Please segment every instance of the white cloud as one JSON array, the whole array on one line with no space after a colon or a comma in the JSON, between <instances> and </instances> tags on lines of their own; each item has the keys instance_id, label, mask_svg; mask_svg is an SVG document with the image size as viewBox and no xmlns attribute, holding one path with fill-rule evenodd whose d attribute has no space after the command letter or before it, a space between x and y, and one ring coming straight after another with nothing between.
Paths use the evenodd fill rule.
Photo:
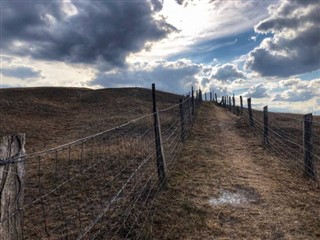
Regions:
<instances>
[{"instance_id":1,"label":"white cloud","mask_svg":"<svg viewBox=\"0 0 320 240\"><path fill-rule=\"evenodd\" d=\"M228 36L233 35L252 29L252 26L268 16L267 8L275 1L219 1L199 0L189 1L189 4L178 5L175 0L164 0L163 10L158 13L160 18L165 18L167 22L177 28L177 32L172 33L167 38L153 44L151 49L144 50L139 53L132 54L129 61L133 62L138 61L160 59L167 58L182 52L188 52L194 50L194 46L206 41L217 39ZM212 50L219 46L210 46ZM226 45L234 44L234 42L230 42Z\"/></svg>"},{"instance_id":2,"label":"white cloud","mask_svg":"<svg viewBox=\"0 0 320 240\"><path fill-rule=\"evenodd\" d=\"M191 86L200 87L201 78L210 74L207 67L201 64L196 64L186 59L182 59L175 61L166 61L142 62L137 62L129 66L128 70L119 68L112 71L98 73L90 84L102 87L125 87L129 86L150 87L151 83L156 83L159 89L174 92L184 92L189 91Z\"/></svg>"},{"instance_id":3,"label":"white cloud","mask_svg":"<svg viewBox=\"0 0 320 240\"><path fill-rule=\"evenodd\" d=\"M263 34L270 33L274 36L264 39L260 46L251 51L245 65L247 69L251 69L263 76L274 76L285 77L304 73L320 69L320 7L320 0L309 1L293 0L284 0L278 8L271 8L270 11L271 16L255 26L256 32Z\"/></svg>"},{"instance_id":4,"label":"white cloud","mask_svg":"<svg viewBox=\"0 0 320 240\"><path fill-rule=\"evenodd\" d=\"M304 102L314 98L315 97L319 97L320 95L320 79L316 79L309 81L303 81L299 79L291 79L289 80L283 80L279 82L279 86L282 87L287 87L287 89L283 91L284 92L275 95L272 99L272 101L299 102Z\"/></svg>"},{"instance_id":5,"label":"white cloud","mask_svg":"<svg viewBox=\"0 0 320 240\"><path fill-rule=\"evenodd\" d=\"M212 74L211 78L223 81L232 81L246 78L245 73L239 70L236 65L230 64L225 64L223 65L218 65L216 66L214 71Z\"/></svg>"},{"instance_id":6,"label":"white cloud","mask_svg":"<svg viewBox=\"0 0 320 240\"><path fill-rule=\"evenodd\" d=\"M243 94L244 97L251 98L249 97L256 98L262 98L269 97L268 92L268 90L264 84L260 83L252 86L244 93Z\"/></svg>"},{"instance_id":7,"label":"white cloud","mask_svg":"<svg viewBox=\"0 0 320 240\"><path fill-rule=\"evenodd\" d=\"M7 55L0 55L3 65L7 71L7 75L5 70L0 76L1 87L25 87L48 86L84 87L87 87L89 82L92 78L96 71L94 68L87 65L71 64L66 64L61 62L41 61L25 57L18 57Z\"/></svg>"}]
</instances>

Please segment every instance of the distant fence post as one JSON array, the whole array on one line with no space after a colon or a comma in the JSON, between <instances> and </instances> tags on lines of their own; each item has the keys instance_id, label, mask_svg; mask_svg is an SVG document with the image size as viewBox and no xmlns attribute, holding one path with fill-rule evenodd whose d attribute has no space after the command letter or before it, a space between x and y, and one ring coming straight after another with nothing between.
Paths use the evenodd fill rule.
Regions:
<instances>
[{"instance_id":1,"label":"distant fence post","mask_svg":"<svg viewBox=\"0 0 320 240\"><path fill-rule=\"evenodd\" d=\"M210 103L212 100L212 92L210 92Z\"/></svg>"},{"instance_id":2,"label":"distant fence post","mask_svg":"<svg viewBox=\"0 0 320 240\"><path fill-rule=\"evenodd\" d=\"M185 137L185 133L184 118L184 112L183 103L183 99L180 99L180 106L179 104L180 110L180 119L181 135L181 140L183 143L185 139L184 135Z\"/></svg>"},{"instance_id":3,"label":"distant fence post","mask_svg":"<svg viewBox=\"0 0 320 240\"><path fill-rule=\"evenodd\" d=\"M196 104L196 109L198 107L199 101L199 90L196 90L196 96L195 100Z\"/></svg>"},{"instance_id":4,"label":"distant fence post","mask_svg":"<svg viewBox=\"0 0 320 240\"><path fill-rule=\"evenodd\" d=\"M156 151L157 163L157 167L159 182L160 186L164 185L165 186L166 186L167 180L167 172L165 158L163 150L160 121L159 116L159 115L156 104L156 98L155 85L153 82L152 87L153 108L154 118L154 125L155 137Z\"/></svg>"},{"instance_id":5,"label":"distant fence post","mask_svg":"<svg viewBox=\"0 0 320 240\"><path fill-rule=\"evenodd\" d=\"M191 124L192 122L192 108L190 95L189 94L188 101L188 107L189 115L188 113L189 116L189 120Z\"/></svg>"},{"instance_id":6,"label":"distant fence post","mask_svg":"<svg viewBox=\"0 0 320 240\"><path fill-rule=\"evenodd\" d=\"M23 202L24 192L24 175L25 177L24 160L20 157L26 154L24 149L25 141L25 134L17 134L17 135L1 137L0 142L0 198L0 240L19 240L23 239L22 224L22 212L21 210Z\"/></svg>"},{"instance_id":7,"label":"distant fence post","mask_svg":"<svg viewBox=\"0 0 320 240\"><path fill-rule=\"evenodd\" d=\"M232 109L231 100L231 96L229 96L229 111L233 110Z\"/></svg>"},{"instance_id":8,"label":"distant fence post","mask_svg":"<svg viewBox=\"0 0 320 240\"><path fill-rule=\"evenodd\" d=\"M194 91L193 87L191 88L192 92L192 100L191 98L192 102L192 116L196 115L195 114L195 102L194 95Z\"/></svg>"},{"instance_id":9,"label":"distant fence post","mask_svg":"<svg viewBox=\"0 0 320 240\"><path fill-rule=\"evenodd\" d=\"M205 95L205 101L207 101L207 93L203 94Z\"/></svg>"},{"instance_id":10,"label":"distant fence post","mask_svg":"<svg viewBox=\"0 0 320 240\"><path fill-rule=\"evenodd\" d=\"M243 115L243 99L241 95L240 98L240 115Z\"/></svg>"},{"instance_id":11,"label":"distant fence post","mask_svg":"<svg viewBox=\"0 0 320 240\"><path fill-rule=\"evenodd\" d=\"M233 114L237 113L236 112L235 105L235 100L234 93L232 98L233 106Z\"/></svg>"},{"instance_id":12,"label":"distant fence post","mask_svg":"<svg viewBox=\"0 0 320 240\"><path fill-rule=\"evenodd\" d=\"M314 162L312 154L313 150L312 133L312 125L313 117L311 113L310 114L304 115L303 134L304 155L305 170L305 174L306 176L311 178L315 178L315 171Z\"/></svg>"},{"instance_id":13,"label":"distant fence post","mask_svg":"<svg viewBox=\"0 0 320 240\"><path fill-rule=\"evenodd\" d=\"M218 102L217 95L215 92L215 101Z\"/></svg>"},{"instance_id":14,"label":"distant fence post","mask_svg":"<svg viewBox=\"0 0 320 240\"><path fill-rule=\"evenodd\" d=\"M249 120L250 126L254 126L253 117L251 105L251 98L248 98L247 100L248 106Z\"/></svg>"},{"instance_id":15,"label":"distant fence post","mask_svg":"<svg viewBox=\"0 0 320 240\"><path fill-rule=\"evenodd\" d=\"M199 102L201 103L203 100L202 92L200 88L199 90Z\"/></svg>"},{"instance_id":16,"label":"distant fence post","mask_svg":"<svg viewBox=\"0 0 320 240\"><path fill-rule=\"evenodd\" d=\"M269 131L268 115L268 106L266 106L263 108L264 122L264 129L263 133L264 143L265 145L269 144L269 138L268 140L269 133L268 129Z\"/></svg>"}]
</instances>

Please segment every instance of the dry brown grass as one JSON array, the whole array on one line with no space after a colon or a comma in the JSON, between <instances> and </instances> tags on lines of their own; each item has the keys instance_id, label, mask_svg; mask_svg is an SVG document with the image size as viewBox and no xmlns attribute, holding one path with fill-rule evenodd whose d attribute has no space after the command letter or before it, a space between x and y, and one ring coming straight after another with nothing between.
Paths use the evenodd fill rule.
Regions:
<instances>
[{"instance_id":1,"label":"dry brown grass","mask_svg":"<svg viewBox=\"0 0 320 240\"><path fill-rule=\"evenodd\" d=\"M124 236L132 231L130 223L134 223L143 206L151 185L157 185L156 164L154 153L153 116L148 116L138 121L91 139L85 140L69 146L38 156L29 156L25 164L26 173L24 193L23 216L24 239L74 239L94 221L98 221L89 232L88 239L97 233L99 238L103 238L107 235ZM128 121L152 113L151 90L134 88L124 89L106 89L100 90L57 88L35 88L33 89L9 89L1 90L0 101L0 108L2 112L1 129L1 135L22 132L27 132L27 153L61 145L80 138L111 128ZM157 96L159 108L162 109L178 103L180 96L168 93L158 92ZM171 114L163 115L162 119L166 125L172 124ZM99 220L99 214L106 209L110 210ZM110 209L108 202L117 196ZM137 170L147 157L151 158ZM118 197L118 192L124 185L125 187ZM128 182L129 175L133 177Z\"/></svg>"},{"instance_id":2,"label":"dry brown grass","mask_svg":"<svg viewBox=\"0 0 320 240\"><path fill-rule=\"evenodd\" d=\"M319 188L315 183L293 173L285 166L281 164L281 159L271 156L263 147L261 143L242 120L223 109L216 107L209 103L204 103L199 110L196 122L189 139L184 147L183 152L170 178L168 190L161 195L157 202L157 211L154 216L152 224L147 228L150 238L155 239L320 239L320 195ZM226 190L230 192L241 192L252 201L238 205L226 204L212 206L208 203L210 199L219 197Z\"/></svg>"},{"instance_id":3,"label":"dry brown grass","mask_svg":"<svg viewBox=\"0 0 320 240\"><path fill-rule=\"evenodd\" d=\"M92 230L93 235L103 225L103 231L98 235L98 239L108 239L111 233L118 229L115 239L124 238L134 224L135 228L129 237L136 239L135 233L140 234L140 239L320 239L320 195L318 186L299 175L295 175L274 156L270 156L256 137L242 120L223 109L215 107L212 103L204 103L199 110L192 132L182 151L181 158L170 167L169 187L159 195L150 209L146 209L139 203L147 199L146 195L153 192L147 180L149 168L156 172L154 159L141 170L120 198L111 214L104 217ZM146 147L153 140L149 137L135 146L135 141L149 125L144 123L121 131L112 137L102 138L104 149L100 152L100 139L91 147L90 141L85 144L83 160L79 154L82 145L75 146L69 159L69 150L65 149L59 153L57 165L54 153L42 159L40 165L37 159L28 162L27 175L26 203L31 202L45 192L53 189L61 182L68 181L68 185L61 187L42 202L25 210L25 238L30 239L45 238L44 218L48 229L56 229L50 239L75 238L79 232L72 232L88 225L99 212L102 203L117 191L147 154ZM86 89L47 88L1 90L0 99L0 108L2 113L1 128L1 135L19 132L27 132L27 151L39 150L58 145L98 132L151 112L151 91L144 89L107 89L95 91ZM217 198L225 191L241 193L251 200L247 203L236 205L209 205L210 199ZM161 109L178 102L179 96L161 92L158 96ZM126 223L118 222L126 216L122 210L131 206L133 200L139 200ZM150 210L152 217L141 233L139 228L143 226L141 215ZM68 175L74 176L93 163L97 165L73 180L68 180ZM172 122L169 115L163 119L168 128ZM106 185L107 181L120 178L113 186ZM127 165L129 170L122 175L116 176ZM151 183L156 183L156 173ZM136 135L127 134L133 130ZM82 203L86 203L83 208L79 207ZM146 192L139 193L144 187Z\"/></svg>"},{"instance_id":4,"label":"dry brown grass","mask_svg":"<svg viewBox=\"0 0 320 240\"><path fill-rule=\"evenodd\" d=\"M26 146L27 153L46 149L72 141L107 129L118 125L152 112L152 99L151 90L138 88L104 89L97 90L77 88L36 88L0 89L0 110L1 114L0 125L0 136L19 132L26 133L27 137ZM160 109L178 103L181 96L169 93L158 91L157 96L158 104Z\"/></svg>"}]
</instances>

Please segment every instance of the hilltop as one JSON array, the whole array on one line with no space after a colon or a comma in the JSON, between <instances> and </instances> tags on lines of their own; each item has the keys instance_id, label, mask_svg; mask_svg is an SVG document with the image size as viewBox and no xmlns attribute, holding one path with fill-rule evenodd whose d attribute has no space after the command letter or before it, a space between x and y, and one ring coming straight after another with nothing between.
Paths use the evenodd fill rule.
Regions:
<instances>
[{"instance_id":1,"label":"hilltop","mask_svg":"<svg viewBox=\"0 0 320 240\"><path fill-rule=\"evenodd\" d=\"M1 114L0 127L0 135L6 135L16 133L26 133L26 148L27 152L32 152L42 150L59 145L102 131L143 115L151 113L152 109L152 104L151 89L135 88L124 88L102 89L96 90L84 88L41 87L36 88L24 88L0 89L0 110ZM178 102L181 96L167 92L157 91L157 97L159 108L164 108Z\"/></svg>"}]
</instances>

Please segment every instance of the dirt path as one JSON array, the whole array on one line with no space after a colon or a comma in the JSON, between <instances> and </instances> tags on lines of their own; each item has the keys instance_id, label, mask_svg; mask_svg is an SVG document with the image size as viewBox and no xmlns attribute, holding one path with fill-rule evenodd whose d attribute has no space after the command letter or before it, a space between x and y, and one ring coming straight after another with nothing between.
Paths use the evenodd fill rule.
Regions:
<instances>
[{"instance_id":1,"label":"dirt path","mask_svg":"<svg viewBox=\"0 0 320 240\"><path fill-rule=\"evenodd\" d=\"M314 184L299 176L294 175L287 167L281 164L281 159L271 156L263 147L261 143L240 118L221 108L217 107L210 103L204 103L199 110L192 132L184 147L182 155L171 174L168 189L161 195L156 204L158 211L149 230L152 239L320 239L320 189Z\"/></svg>"}]
</instances>

